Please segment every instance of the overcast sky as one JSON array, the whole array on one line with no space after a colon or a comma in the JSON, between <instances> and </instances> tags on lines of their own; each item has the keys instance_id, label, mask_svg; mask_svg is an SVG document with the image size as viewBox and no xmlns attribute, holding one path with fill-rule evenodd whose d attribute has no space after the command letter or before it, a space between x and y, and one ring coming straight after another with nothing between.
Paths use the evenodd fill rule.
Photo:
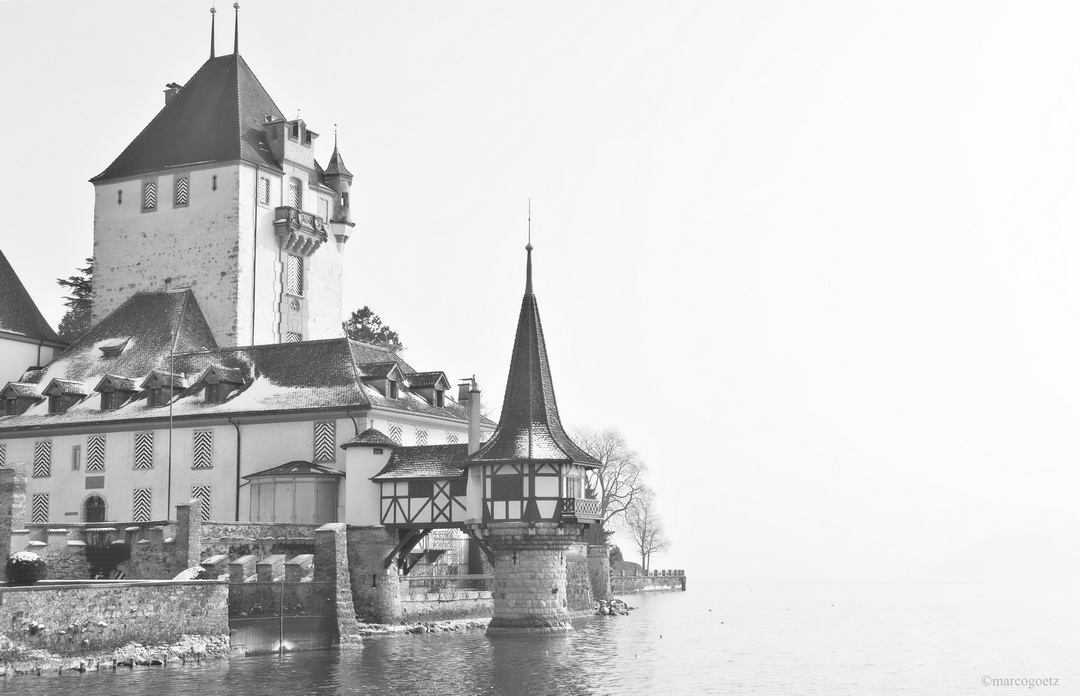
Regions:
<instances>
[{"instance_id":1,"label":"overcast sky","mask_svg":"<svg viewBox=\"0 0 1080 696\"><path fill-rule=\"evenodd\" d=\"M245 0L241 12L240 51L282 110L322 134L316 156L326 163L337 123L342 153L353 174L354 235L346 249L346 311L368 304L402 335L414 368L477 376L489 405L500 404L523 284L527 200L532 198L536 288L564 423L621 429L647 462L674 547L653 564L724 579L1080 576L1080 365L1080 180L1080 4L999 2L342 2ZM55 278L68 275L92 252L93 190L87 180L104 169L162 107L165 83L186 81L208 56L209 2L0 2L0 103L5 104L0 245L51 323L64 312ZM218 54L231 51L233 10L223 1L218 17Z\"/></svg>"}]
</instances>

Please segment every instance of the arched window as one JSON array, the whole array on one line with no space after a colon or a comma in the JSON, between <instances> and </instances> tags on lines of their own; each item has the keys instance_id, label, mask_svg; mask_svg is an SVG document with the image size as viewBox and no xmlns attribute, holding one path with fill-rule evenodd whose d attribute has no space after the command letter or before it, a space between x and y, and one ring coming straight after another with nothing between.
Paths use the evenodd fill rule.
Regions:
<instances>
[{"instance_id":1,"label":"arched window","mask_svg":"<svg viewBox=\"0 0 1080 696\"><path fill-rule=\"evenodd\" d=\"M86 499L83 509L83 516L84 522L93 523L104 522L106 507L105 502L100 496L92 495Z\"/></svg>"}]
</instances>

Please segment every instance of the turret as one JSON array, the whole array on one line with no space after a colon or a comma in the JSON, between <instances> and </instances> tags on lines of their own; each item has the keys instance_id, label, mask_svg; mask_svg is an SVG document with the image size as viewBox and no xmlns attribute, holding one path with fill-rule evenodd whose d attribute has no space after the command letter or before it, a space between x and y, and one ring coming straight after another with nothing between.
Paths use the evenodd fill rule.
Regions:
<instances>
[{"instance_id":1,"label":"turret","mask_svg":"<svg viewBox=\"0 0 1080 696\"><path fill-rule=\"evenodd\" d=\"M351 172L347 169L338 149L336 131L335 133L335 144L333 153L324 172L326 182L336 193L333 208L333 212L329 221L331 230L338 243L343 244L350 238L354 224L351 219L350 206L350 189L353 178Z\"/></svg>"}]
</instances>

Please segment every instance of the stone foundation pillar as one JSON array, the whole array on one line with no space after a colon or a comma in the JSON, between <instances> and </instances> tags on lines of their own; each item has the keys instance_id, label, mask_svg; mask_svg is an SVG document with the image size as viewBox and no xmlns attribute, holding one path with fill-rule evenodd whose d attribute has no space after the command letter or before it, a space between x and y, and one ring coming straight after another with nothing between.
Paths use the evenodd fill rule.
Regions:
<instances>
[{"instance_id":1,"label":"stone foundation pillar","mask_svg":"<svg viewBox=\"0 0 1080 696\"><path fill-rule=\"evenodd\" d=\"M498 522L482 526L482 535L497 557L494 569L493 614L487 634L530 632L553 632L570 630L567 590L567 574L566 555L572 544L580 540L581 525L544 522Z\"/></svg>"},{"instance_id":2,"label":"stone foundation pillar","mask_svg":"<svg viewBox=\"0 0 1080 696\"><path fill-rule=\"evenodd\" d=\"M313 560L315 582L324 582L330 584L337 625L337 644L359 647L361 643L356 620L347 550L346 533L346 525L339 523L328 523L315 530L316 550ZM285 572L288 576L288 565Z\"/></svg>"},{"instance_id":3,"label":"stone foundation pillar","mask_svg":"<svg viewBox=\"0 0 1080 696\"><path fill-rule=\"evenodd\" d=\"M589 544L587 554L590 580L594 598L608 600L612 599L612 590L611 573L608 547L604 544Z\"/></svg>"},{"instance_id":4,"label":"stone foundation pillar","mask_svg":"<svg viewBox=\"0 0 1080 696\"><path fill-rule=\"evenodd\" d=\"M25 528L26 480L25 470L21 467L0 468L0 551L3 555L0 559L0 579L4 579L5 568L7 559L12 553L23 550L22 546L12 549L12 533L16 530L21 530Z\"/></svg>"},{"instance_id":5,"label":"stone foundation pillar","mask_svg":"<svg viewBox=\"0 0 1080 696\"><path fill-rule=\"evenodd\" d=\"M357 616L365 622L392 624L401 622L402 612L400 597L400 578L397 566L392 563L389 568L384 566L384 560L397 544L397 534L381 526L356 527L348 526L347 531L348 562L351 572L353 601Z\"/></svg>"}]
</instances>

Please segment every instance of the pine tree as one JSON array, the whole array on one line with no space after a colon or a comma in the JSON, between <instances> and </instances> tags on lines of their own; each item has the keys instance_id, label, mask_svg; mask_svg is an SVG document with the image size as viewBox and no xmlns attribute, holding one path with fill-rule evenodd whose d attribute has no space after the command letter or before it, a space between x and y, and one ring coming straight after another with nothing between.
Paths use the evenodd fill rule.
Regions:
<instances>
[{"instance_id":1,"label":"pine tree","mask_svg":"<svg viewBox=\"0 0 1080 696\"><path fill-rule=\"evenodd\" d=\"M69 294L65 298L65 304L68 308L59 325L59 336L66 341L74 341L90 328L93 272L94 260L91 256L85 260L86 266L77 269L77 274L64 279L57 279L59 286L69 289Z\"/></svg>"},{"instance_id":2,"label":"pine tree","mask_svg":"<svg viewBox=\"0 0 1080 696\"><path fill-rule=\"evenodd\" d=\"M373 312L367 305L354 311L342 325L344 333L348 338L362 342L383 347L395 352L401 351L404 347L397 332L392 330L389 326L384 325L380 317Z\"/></svg>"}]
</instances>

